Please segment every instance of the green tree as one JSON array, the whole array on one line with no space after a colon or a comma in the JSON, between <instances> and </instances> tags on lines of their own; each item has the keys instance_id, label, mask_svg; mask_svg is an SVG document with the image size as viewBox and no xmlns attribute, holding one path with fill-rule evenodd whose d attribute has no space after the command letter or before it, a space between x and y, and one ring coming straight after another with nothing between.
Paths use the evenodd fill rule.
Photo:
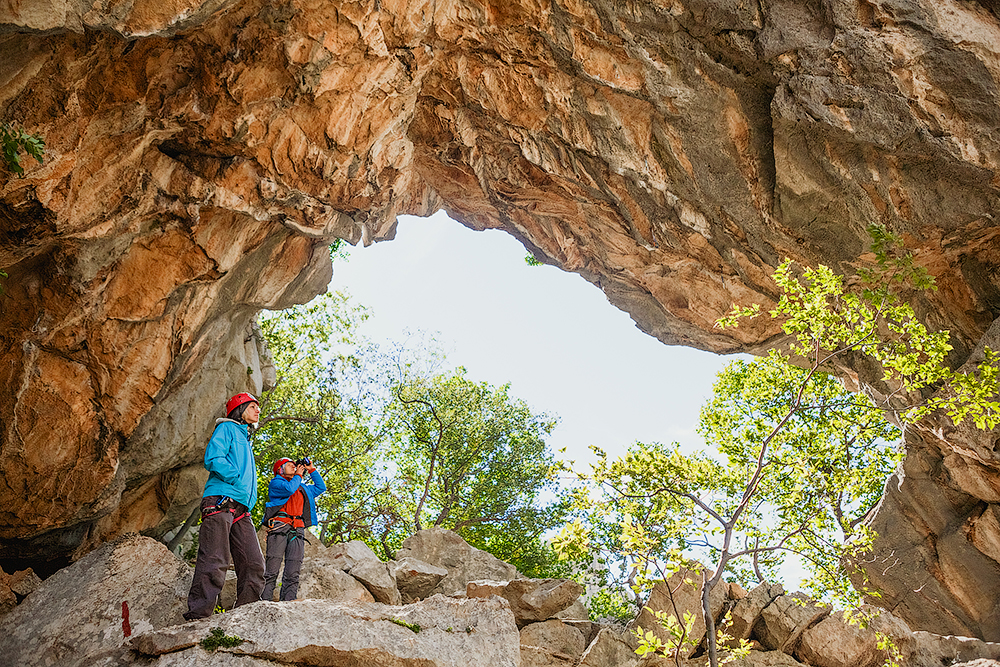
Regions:
<instances>
[{"instance_id":1,"label":"green tree","mask_svg":"<svg viewBox=\"0 0 1000 667\"><path fill-rule=\"evenodd\" d=\"M328 294L308 304L263 317L260 327L275 360L277 383L262 396L261 426L253 441L260 469L260 494L264 498L275 458L310 456L323 473L329 491L318 498L319 523L323 542L360 539L390 559L403 540L419 528L439 526L456 530L472 544L516 565L525 574L540 576L565 569L541 535L561 522L572 500L559 490L556 476L563 466L554 459L545 442L556 422L551 416L533 413L523 402L510 395L508 386L496 387L466 379L464 369L448 373L438 372L444 358L432 337L414 336L404 343L375 346L357 333L368 313L341 294Z\"/></svg>"},{"instance_id":2,"label":"green tree","mask_svg":"<svg viewBox=\"0 0 1000 667\"><path fill-rule=\"evenodd\" d=\"M799 554L811 576L804 585L817 598L855 606L862 600L849 584L844 554L869 543L863 522L879 500L884 483L901 458L902 450L894 444L900 433L866 396L848 393L836 378L791 366L776 353L760 359L732 362L718 375L713 397L703 408L698 432L718 453L687 453L680 446L636 443L623 457L612 461L601 452L592 478L607 491L604 501L605 521L621 529L617 547L629 555L633 581L648 590L648 578L665 578L689 557L708 558L722 572L744 583L778 579L786 553Z\"/></svg>"},{"instance_id":3,"label":"green tree","mask_svg":"<svg viewBox=\"0 0 1000 667\"><path fill-rule=\"evenodd\" d=\"M455 530L471 544L529 572L539 572L556 560L541 540L544 532L562 523L572 503L571 493L560 491L557 476L565 467L553 457L545 442L557 421L546 414L535 414L524 402L510 395L508 385L497 387L469 380L463 368L426 378L409 376L393 388L393 411L397 429L389 457L396 468L397 490L405 520L395 528L404 533L434 526Z\"/></svg>"},{"instance_id":4,"label":"green tree","mask_svg":"<svg viewBox=\"0 0 1000 667\"><path fill-rule=\"evenodd\" d=\"M872 540L862 521L896 456L884 443L895 434L878 413L911 405L901 416L910 421L940 409L957 422L970 417L980 426L992 427L998 423L996 355L986 350L986 363L974 374L960 374L945 366L949 332L928 333L903 298L907 289L933 289L933 280L899 249L901 241L881 228L872 228L873 249L879 266L861 273L848 289L843 279L825 266L798 272L788 260L773 275L783 294L770 316L781 319L789 341L787 352L773 351L767 359L749 364L732 364L720 377L715 398L702 413L701 433L720 450L718 455L686 454L678 446L636 445L622 458L610 463L602 456L593 478L610 492L595 515L597 525L617 523L621 535L613 541L632 564L640 584L654 574L665 577L693 554L711 557L714 565L703 572L702 609L711 666L719 665L715 623L709 611L709 594L725 572L738 577L772 574L783 552L798 551L814 569L810 585L817 591L853 598L842 565ZM849 396L823 375L841 357L863 355L879 363L887 402L876 407L859 396ZM685 641L683 629L675 618L677 645L668 646L650 634L639 633L641 651L679 654L674 650ZM719 326L734 325L740 318L759 314L759 306L735 309ZM586 538L585 530L575 525L559 543L563 549Z\"/></svg>"},{"instance_id":5,"label":"green tree","mask_svg":"<svg viewBox=\"0 0 1000 667\"><path fill-rule=\"evenodd\" d=\"M259 496L266 499L268 483L273 476L272 465L277 458L309 456L321 471L329 490L318 499L321 539L355 539L369 536L371 526L378 523L379 505L372 497L387 494L386 481L379 476L379 447L382 435L367 416L361 395L354 386L344 388L364 363L357 353L362 342L357 329L368 316L365 308L353 305L346 294L332 292L321 296L308 304L273 313L261 319L261 331L271 352L276 370L276 381L273 388L263 393L260 427L253 440L259 471ZM264 512L262 502L255 511L255 520Z\"/></svg>"},{"instance_id":6,"label":"green tree","mask_svg":"<svg viewBox=\"0 0 1000 667\"><path fill-rule=\"evenodd\" d=\"M812 576L804 586L815 597L849 605L859 604L861 600L847 584L847 574L842 556L846 548L866 544L863 523L880 500L885 481L902 459L901 433L867 395L848 392L837 378L792 366L779 354L773 353L761 359L732 362L719 374L712 399L702 408L699 434L725 457L724 495L731 499L744 490L744 481L752 478L762 449L766 455L765 468L753 501L734 528L740 533L743 549L751 552L750 570L737 573L743 581L776 580L785 551L801 555ZM782 550L762 551L756 545L782 545ZM774 435L765 450L763 441L774 431ZM788 415L781 429L774 429Z\"/></svg>"}]
</instances>

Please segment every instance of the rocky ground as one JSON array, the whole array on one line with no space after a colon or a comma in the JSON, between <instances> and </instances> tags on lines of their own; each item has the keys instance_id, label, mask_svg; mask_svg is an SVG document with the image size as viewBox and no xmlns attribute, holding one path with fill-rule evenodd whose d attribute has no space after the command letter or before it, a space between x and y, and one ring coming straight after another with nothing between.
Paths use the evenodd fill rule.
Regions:
<instances>
[{"instance_id":1,"label":"rocky ground","mask_svg":"<svg viewBox=\"0 0 1000 667\"><path fill-rule=\"evenodd\" d=\"M364 544L310 545L302 571L301 599L291 602L258 602L190 623L182 620L192 568L153 539L132 535L121 537L40 583L0 618L0 655L18 667L211 666L345 665L355 667L663 667L676 663L661 656L637 657L633 632L612 621L590 621L580 599L583 588L573 581L522 578L512 566L470 546L449 530L431 529L409 537L393 562L381 562ZM754 645L750 657L731 663L737 667L877 667L887 656L877 645L876 632L892 639L906 667L1000 667L1000 645L967 638L912 632L904 622L881 610L865 630L845 622L843 616L798 594L786 595L781 586L764 583L748 592L736 585L723 583L714 590L710 605L716 617L730 616L729 633ZM646 604L653 610L698 610L700 594L685 571L655 586ZM704 623L693 628L698 647L681 655L680 665L704 666ZM646 610L629 624L666 635ZM220 630L234 645L206 649L201 642ZM0 597L32 574L8 576ZM222 595L222 605L232 605L233 593L229 585Z\"/></svg>"}]
</instances>

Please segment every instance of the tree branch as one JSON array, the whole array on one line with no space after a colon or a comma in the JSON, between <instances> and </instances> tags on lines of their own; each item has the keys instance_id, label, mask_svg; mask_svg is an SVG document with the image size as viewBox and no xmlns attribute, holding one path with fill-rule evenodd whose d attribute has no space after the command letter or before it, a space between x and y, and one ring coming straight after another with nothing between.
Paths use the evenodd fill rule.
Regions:
<instances>
[{"instance_id":1,"label":"tree branch","mask_svg":"<svg viewBox=\"0 0 1000 667\"><path fill-rule=\"evenodd\" d=\"M415 526L418 531L422 529L420 518L423 506L430 492L430 487L434 476L437 454L444 435L444 423L433 404L429 401L422 399L404 399L401 391L397 388L396 393L397 399L405 405L422 405L427 408L438 425L438 432L436 441L431 446L431 452L429 468L422 494L415 510L414 519Z\"/></svg>"}]
</instances>

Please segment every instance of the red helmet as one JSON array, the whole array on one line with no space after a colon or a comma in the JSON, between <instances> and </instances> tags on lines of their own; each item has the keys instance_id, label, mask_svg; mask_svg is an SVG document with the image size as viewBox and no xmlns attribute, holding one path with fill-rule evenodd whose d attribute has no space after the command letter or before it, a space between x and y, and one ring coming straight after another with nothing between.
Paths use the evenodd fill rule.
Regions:
<instances>
[{"instance_id":1,"label":"red helmet","mask_svg":"<svg viewBox=\"0 0 1000 667\"><path fill-rule=\"evenodd\" d=\"M274 475L278 475L280 470L284 463L291 462L295 463L292 459L288 458L281 458L274 462L273 471Z\"/></svg>"},{"instance_id":2,"label":"red helmet","mask_svg":"<svg viewBox=\"0 0 1000 667\"><path fill-rule=\"evenodd\" d=\"M244 392L235 395L228 400L226 404L226 415L228 415L236 408L246 403L253 402L259 405L259 401L252 395Z\"/></svg>"}]
</instances>

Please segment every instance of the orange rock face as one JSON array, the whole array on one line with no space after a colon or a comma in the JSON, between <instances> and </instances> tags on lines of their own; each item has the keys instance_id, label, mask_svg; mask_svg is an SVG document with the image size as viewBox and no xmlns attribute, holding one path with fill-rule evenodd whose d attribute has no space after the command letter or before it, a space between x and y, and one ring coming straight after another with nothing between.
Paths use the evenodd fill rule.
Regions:
<instances>
[{"instance_id":1,"label":"orange rock face","mask_svg":"<svg viewBox=\"0 0 1000 667\"><path fill-rule=\"evenodd\" d=\"M0 117L45 136L46 162L0 185L0 265L8 274L0 304L0 510L0 558L74 557L126 529L159 535L181 522L196 498L201 448L226 395L259 386L255 344L247 329L257 310L305 301L325 288L331 273L326 245L337 238L366 243L392 238L398 213L425 215L442 208L473 229L507 229L537 257L585 277L661 341L723 352L763 350L780 333L764 320L723 334L712 325L734 302L771 304L776 292L768 274L785 256L848 270L867 247L866 226L879 221L900 234L937 278L940 290L915 305L930 325L952 329L956 364L962 364L1000 312L1000 234L994 218L1000 207L1000 22L985 4L923 0L821 2L438 0L331 1L194 0L85 3L25 0L0 9ZM1000 598L1000 563L986 555L973 570L944 575L939 555L928 547L912 558L940 582L939 608L969 605L967 589ZM980 555L996 550L988 508L1000 500L943 473L933 482L951 501L941 527L983 516L968 548ZM934 469L969 471L970 454L926 435L910 445ZM952 614L954 630L1000 640L1000 614ZM913 604L909 621L918 625L936 621ZM915 528L928 545L938 533L925 523ZM995 454L975 464L996 471Z\"/></svg>"}]
</instances>

